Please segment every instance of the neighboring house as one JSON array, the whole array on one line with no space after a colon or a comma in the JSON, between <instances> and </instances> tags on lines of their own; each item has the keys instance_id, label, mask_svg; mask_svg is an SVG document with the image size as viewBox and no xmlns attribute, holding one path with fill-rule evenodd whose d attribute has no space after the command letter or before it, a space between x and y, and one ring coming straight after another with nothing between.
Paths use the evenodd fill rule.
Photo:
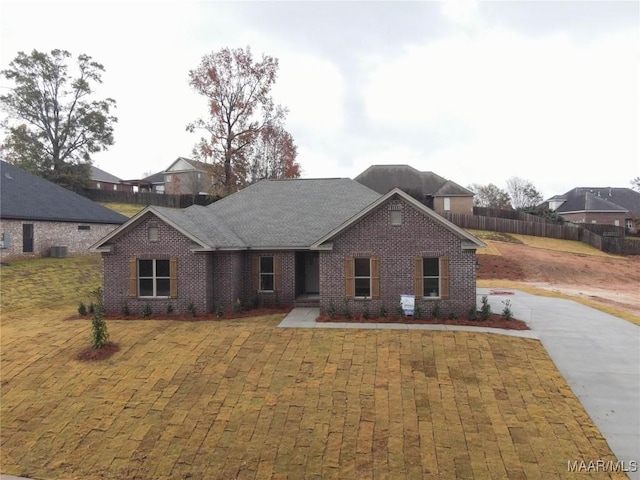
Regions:
<instances>
[{"instance_id":1,"label":"neighboring house","mask_svg":"<svg viewBox=\"0 0 640 480\"><path fill-rule=\"evenodd\" d=\"M195 205L184 210L177 210L150 206L94 245L91 250L103 253L104 291L106 309L114 314L125 307L140 313L148 303L155 313L175 312L185 314L192 303L198 313L211 312L223 305L228 311L235 303L292 304L299 298L314 301L325 311L332 305L341 313L346 303L354 315L365 310L377 315L383 305L391 313L395 313L402 294L415 294L424 312L429 312L437 300L444 314L464 315L476 302L476 249L486 247L483 243L399 189L381 195L350 179L292 179L288 180L263 180L206 207Z\"/></svg>"},{"instance_id":2,"label":"neighboring house","mask_svg":"<svg viewBox=\"0 0 640 480\"><path fill-rule=\"evenodd\" d=\"M164 172L162 171L146 177L140 180L134 180L130 181L133 185L137 187L139 192L165 193L165 189Z\"/></svg>"},{"instance_id":3,"label":"neighboring house","mask_svg":"<svg viewBox=\"0 0 640 480\"><path fill-rule=\"evenodd\" d=\"M91 177L90 188L100 190L116 191L127 192L133 192L133 185L117 177L94 166L91 166Z\"/></svg>"},{"instance_id":4,"label":"neighboring house","mask_svg":"<svg viewBox=\"0 0 640 480\"><path fill-rule=\"evenodd\" d=\"M455 213L473 215L473 199L474 193L463 187L432 172L421 172L408 165L373 165L353 179L381 194L385 194L394 188L398 188L404 191L438 213Z\"/></svg>"},{"instance_id":5,"label":"neighboring house","mask_svg":"<svg viewBox=\"0 0 640 480\"><path fill-rule=\"evenodd\" d=\"M213 165L198 161L189 159L183 157L179 157L163 172L164 176L164 187L165 193L174 195L183 194L195 195L198 194L207 194L212 190L213 184Z\"/></svg>"},{"instance_id":6,"label":"neighboring house","mask_svg":"<svg viewBox=\"0 0 640 480\"><path fill-rule=\"evenodd\" d=\"M621 226L630 231L636 231L638 227L637 223L640 216L640 193L628 188L600 187L579 187L571 190L562 195L557 195L545 201L548 205L549 209L558 213L567 221L578 223L591 223Z\"/></svg>"},{"instance_id":7,"label":"neighboring house","mask_svg":"<svg viewBox=\"0 0 640 480\"><path fill-rule=\"evenodd\" d=\"M55 255L87 253L90 246L125 222L127 218L88 199L0 160L0 257L3 261L18 257ZM55 247L67 247L61 249Z\"/></svg>"}]
</instances>

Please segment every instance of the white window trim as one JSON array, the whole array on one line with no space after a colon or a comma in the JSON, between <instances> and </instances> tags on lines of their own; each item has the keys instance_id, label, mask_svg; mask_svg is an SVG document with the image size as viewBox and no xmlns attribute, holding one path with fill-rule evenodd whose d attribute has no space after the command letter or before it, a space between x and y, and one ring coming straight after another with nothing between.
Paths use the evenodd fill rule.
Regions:
<instances>
[{"instance_id":1,"label":"white window trim","mask_svg":"<svg viewBox=\"0 0 640 480\"><path fill-rule=\"evenodd\" d=\"M354 299L372 299L372 268L371 257L354 257L354 266L353 270L354 278L354 289L353 291L354 295ZM363 279L368 277L369 281L369 296L360 296L356 295L356 279ZM356 276L356 264L357 260L362 260L366 258L369 262L369 276Z\"/></svg>"},{"instance_id":2,"label":"white window trim","mask_svg":"<svg viewBox=\"0 0 640 480\"><path fill-rule=\"evenodd\" d=\"M171 288L171 279L170 275L165 277L164 276L158 277L156 274L156 261L164 261L171 262L167 259L138 259L138 276L137 280L138 288L138 298L170 298L170 290L169 295L163 296L157 296L157 279L165 279L169 280L169 291ZM153 296L146 296L140 295L140 280L144 279L146 280L153 279ZM152 277L144 276L144 277L140 275L140 261L152 261ZM170 262L169 267L170 269Z\"/></svg>"}]
</instances>

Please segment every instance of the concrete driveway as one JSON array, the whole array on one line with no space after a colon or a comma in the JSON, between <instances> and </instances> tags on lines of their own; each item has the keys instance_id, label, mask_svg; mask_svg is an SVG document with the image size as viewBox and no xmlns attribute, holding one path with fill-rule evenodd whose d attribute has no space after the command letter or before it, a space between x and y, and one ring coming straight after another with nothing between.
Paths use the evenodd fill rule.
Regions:
<instances>
[{"instance_id":1,"label":"concrete driveway","mask_svg":"<svg viewBox=\"0 0 640 480\"><path fill-rule=\"evenodd\" d=\"M487 295L493 311L499 313L504 309L503 301L510 300L515 317L525 321L536 334L590 417L606 439L610 447L631 479L640 479L640 327L619 318L588 307L574 301L533 295L515 290L508 290L513 295L494 295L492 291L501 292L505 290L478 288L478 306L482 296ZM594 463L599 459L567 459Z\"/></svg>"}]
</instances>

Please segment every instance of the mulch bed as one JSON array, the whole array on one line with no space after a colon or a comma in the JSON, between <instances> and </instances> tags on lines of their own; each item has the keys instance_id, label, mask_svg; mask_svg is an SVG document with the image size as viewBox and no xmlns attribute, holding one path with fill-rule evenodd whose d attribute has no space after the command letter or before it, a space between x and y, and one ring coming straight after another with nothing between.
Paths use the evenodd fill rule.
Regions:
<instances>
[{"instance_id":1,"label":"mulch bed","mask_svg":"<svg viewBox=\"0 0 640 480\"><path fill-rule=\"evenodd\" d=\"M526 323L518 319L505 320L498 314L493 313L487 320L478 320L474 321L466 318L454 319L445 319L423 318L414 319L413 317L400 317L396 316L371 318L353 317L349 319L343 316L336 316L332 319L325 315L321 315L316 322L321 322L376 323L411 324L457 325L497 328L511 330L530 330Z\"/></svg>"},{"instance_id":2,"label":"mulch bed","mask_svg":"<svg viewBox=\"0 0 640 480\"><path fill-rule=\"evenodd\" d=\"M156 320L195 321L218 321L279 314L285 314L291 312L291 307L281 307L279 308L260 308L248 310L244 310L240 312L227 312L222 316L217 316L213 313L205 314L199 314L195 316L174 314L155 314L145 317L140 314L133 312L129 315L117 314L112 314L105 316L105 320ZM66 318L69 320L92 320L92 315L82 316L76 314Z\"/></svg>"},{"instance_id":3,"label":"mulch bed","mask_svg":"<svg viewBox=\"0 0 640 480\"><path fill-rule=\"evenodd\" d=\"M76 355L76 359L80 361L96 361L103 360L107 359L120 350L120 346L116 343L108 342L104 347L97 349L90 346L83 349Z\"/></svg>"}]
</instances>

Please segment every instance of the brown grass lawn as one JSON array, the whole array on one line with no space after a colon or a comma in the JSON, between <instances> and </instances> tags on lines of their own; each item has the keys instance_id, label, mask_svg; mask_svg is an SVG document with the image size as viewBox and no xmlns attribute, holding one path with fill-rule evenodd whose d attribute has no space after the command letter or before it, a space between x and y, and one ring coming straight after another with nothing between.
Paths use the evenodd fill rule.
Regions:
<instances>
[{"instance_id":1,"label":"brown grass lawn","mask_svg":"<svg viewBox=\"0 0 640 480\"><path fill-rule=\"evenodd\" d=\"M538 341L496 335L455 332L377 330L277 329L281 315L228 321L108 320L111 339L122 347L108 361L78 362L74 356L89 343L90 321L71 319L77 304L70 285L44 278L58 260L33 264L39 275L26 263L15 269L2 267L1 374L1 472L47 479L160 479L443 478L576 478L567 471L567 461L615 460L604 439L588 417ZM80 293L91 286L86 273L64 274ZM22 293L46 282L52 307L46 308L46 301ZM593 478L610 478L609 474L598 473Z\"/></svg>"}]
</instances>

